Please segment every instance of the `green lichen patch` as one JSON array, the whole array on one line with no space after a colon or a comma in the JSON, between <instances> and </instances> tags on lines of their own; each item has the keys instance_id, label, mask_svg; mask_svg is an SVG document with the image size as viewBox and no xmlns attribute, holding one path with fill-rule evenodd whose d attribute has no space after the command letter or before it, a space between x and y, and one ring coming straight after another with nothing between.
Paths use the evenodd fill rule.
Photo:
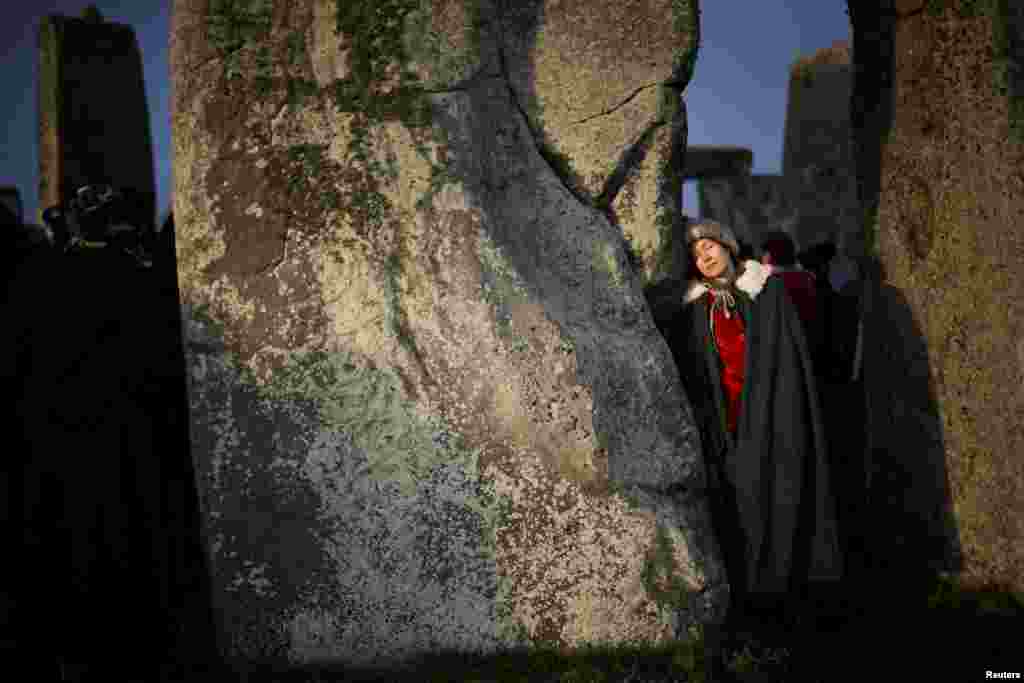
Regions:
<instances>
[{"instance_id":1,"label":"green lichen patch","mask_svg":"<svg viewBox=\"0 0 1024 683\"><path fill-rule=\"evenodd\" d=\"M296 31L291 32L286 40L286 57L288 66L294 69L301 67L308 58L308 53L306 47L306 38L302 31Z\"/></svg>"},{"instance_id":2,"label":"green lichen patch","mask_svg":"<svg viewBox=\"0 0 1024 683\"><path fill-rule=\"evenodd\" d=\"M677 47L675 51L672 84L681 90L691 81L698 57L701 38L700 23L700 0L672 0L673 25L675 32L679 35L691 36L685 48Z\"/></svg>"},{"instance_id":3,"label":"green lichen patch","mask_svg":"<svg viewBox=\"0 0 1024 683\"><path fill-rule=\"evenodd\" d=\"M443 88L459 82L472 75L479 56L480 36L483 23L480 4L477 0L465 0L460 4L461 26L442 21L443 26L436 26L434 14L446 8L442 3L420 3L405 15L404 38L405 53L418 64L430 66L426 85L433 88Z\"/></svg>"},{"instance_id":4,"label":"green lichen patch","mask_svg":"<svg viewBox=\"0 0 1024 683\"><path fill-rule=\"evenodd\" d=\"M286 83L286 92L287 102L292 112L296 111L305 101L319 92L319 87L315 81L303 78L289 78Z\"/></svg>"},{"instance_id":5,"label":"green lichen patch","mask_svg":"<svg viewBox=\"0 0 1024 683\"><path fill-rule=\"evenodd\" d=\"M301 164L305 176L312 177L319 176L322 170L324 153L327 148L327 145L305 144L292 146L288 150L289 160L295 163Z\"/></svg>"},{"instance_id":6,"label":"green lichen patch","mask_svg":"<svg viewBox=\"0 0 1024 683\"><path fill-rule=\"evenodd\" d=\"M370 461L368 476L377 480L397 482L404 493L412 494L416 483L428 475L435 456L434 440L438 431L444 431L449 439L457 440L457 436L437 425L421 423L412 413L403 398L400 379L391 369L373 367L360 363L344 352L310 352L295 354L293 364L277 373L265 390L267 396L274 399L304 398L317 404L323 424L350 434L353 440L366 454ZM465 452L461 458L467 466L474 466L475 456Z\"/></svg>"},{"instance_id":7,"label":"green lichen patch","mask_svg":"<svg viewBox=\"0 0 1024 683\"><path fill-rule=\"evenodd\" d=\"M619 265L615 248L610 243L604 242L597 242L594 246L592 257L592 264L595 270L599 270L607 274L612 285L617 288L621 288L624 284L624 277Z\"/></svg>"},{"instance_id":8,"label":"green lichen patch","mask_svg":"<svg viewBox=\"0 0 1024 683\"><path fill-rule=\"evenodd\" d=\"M687 587L674 558L674 544L667 531L659 524L656 529L654 543L646 558L642 578L645 589L654 601L663 607L675 609L684 609L689 606L691 592Z\"/></svg>"},{"instance_id":9,"label":"green lichen patch","mask_svg":"<svg viewBox=\"0 0 1024 683\"><path fill-rule=\"evenodd\" d=\"M338 111L354 113L364 116L369 124L400 119L408 128L420 128L430 124L431 118L429 103L424 96L422 84L418 76L408 68L410 61L404 38L406 17L420 6L418 0L337 0L336 31L350 39L349 76L334 83L333 94Z\"/></svg>"},{"instance_id":10,"label":"green lichen patch","mask_svg":"<svg viewBox=\"0 0 1024 683\"><path fill-rule=\"evenodd\" d=\"M527 291L519 275L512 270L501 251L486 233L481 233L479 252L481 261L482 291L484 300L495 308L495 318L499 335L504 338L511 338L511 304L526 301L528 296Z\"/></svg>"},{"instance_id":11,"label":"green lichen patch","mask_svg":"<svg viewBox=\"0 0 1024 683\"><path fill-rule=\"evenodd\" d=\"M254 59L255 67L255 73L253 81L253 87L259 97L266 97L271 91L273 84L273 63L270 50L266 45L262 45L257 51Z\"/></svg>"},{"instance_id":12,"label":"green lichen patch","mask_svg":"<svg viewBox=\"0 0 1024 683\"><path fill-rule=\"evenodd\" d=\"M296 220L295 225L319 225L325 211L339 211L348 215L357 234L368 245L372 245L393 211L393 207L381 190L382 182L398 173L393 160L390 167L377 161L365 129L354 128L348 158L342 163L329 158L327 145L305 143L271 151L267 156L267 165L264 171L268 184L284 189L283 195L276 208Z\"/></svg>"},{"instance_id":13,"label":"green lichen patch","mask_svg":"<svg viewBox=\"0 0 1024 683\"><path fill-rule=\"evenodd\" d=\"M685 159L677 148L685 145L685 137L674 134L670 141L671 149L665 150L659 155L657 165L657 211L655 222L658 235L659 253L670 256L671 252L674 229L681 213L681 196L684 180L684 163Z\"/></svg>"},{"instance_id":14,"label":"green lichen patch","mask_svg":"<svg viewBox=\"0 0 1024 683\"><path fill-rule=\"evenodd\" d=\"M952 10L961 18L972 18L989 13L993 8L996 3L991 0L928 0L925 6L925 10L932 16L940 16L947 10Z\"/></svg>"},{"instance_id":15,"label":"green lichen patch","mask_svg":"<svg viewBox=\"0 0 1024 683\"><path fill-rule=\"evenodd\" d=\"M427 191L422 194L417 200L416 206L417 210L425 210L431 207L434 199L446 185L456 182L457 179L448 166L431 162L429 183ZM421 156L429 159L429 154L425 152L421 152Z\"/></svg>"},{"instance_id":16,"label":"green lichen patch","mask_svg":"<svg viewBox=\"0 0 1024 683\"><path fill-rule=\"evenodd\" d=\"M238 57L239 51L247 45L257 43L265 39L270 33L273 5L272 0L210 0L206 13L205 20L208 41L224 61L225 76L229 79L243 76Z\"/></svg>"},{"instance_id":17,"label":"green lichen patch","mask_svg":"<svg viewBox=\"0 0 1024 683\"><path fill-rule=\"evenodd\" d=\"M219 339L224 339L226 332L225 326L213 315L213 311L210 305L204 303L192 307L190 313L191 319L201 324L207 334Z\"/></svg>"},{"instance_id":18,"label":"green lichen patch","mask_svg":"<svg viewBox=\"0 0 1024 683\"><path fill-rule=\"evenodd\" d=\"M414 337L406 314L401 302L400 291L400 280L405 274L405 270L402 265L403 259L410 257L403 247L387 256L384 262L384 276L383 280L385 305L384 316L384 326L385 334L396 339L400 345L416 359L422 356Z\"/></svg>"}]
</instances>

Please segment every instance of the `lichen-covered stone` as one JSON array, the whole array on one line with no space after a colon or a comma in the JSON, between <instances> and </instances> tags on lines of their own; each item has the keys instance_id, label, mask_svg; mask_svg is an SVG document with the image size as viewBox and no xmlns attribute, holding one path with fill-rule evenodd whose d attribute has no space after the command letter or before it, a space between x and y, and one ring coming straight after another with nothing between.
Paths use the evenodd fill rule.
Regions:
<instances>
[{"instance_id":1,"label":"lichen-covered stone","mask_svg":"<svg viewBox=\"0 0 1024 683\"><path fill-rule=\"evenodd\" d=\"M651 126L639 144L638 163L628 165L621 172L624 179L611 200L608 212L629 243L642 283L647 286L665 277L684 275L687 259L684 242L671 240L682 219L679 195L682 182L681 166L686 136L686 111L681 105L670 125Z\"/></svg>"},{"instance_id":2,"label":"lichen-covered stone","mask_svg":"<svg viewBox=\"0 0 1024 683\"><path fill-rule=\"evenodd\" d=\"M543 154L542 142L520 110L505 59L507 8L481 2L294 2L285 7L177 0L173 30L175 205L195 456L221 623L232 658L383 663L442 649L485 652L516 645L573 647L591 643L664 642L692 622L720 618L729 596L706 516L698 438L667 347L657 333L616 225L569 190ZM660 197L658 174L647 171L636 184L640 197ZM653 70L651 82L668 79L673 70ZM620 150L634 142L623 132Z\"/></svg>"},{"instance_id":3,"label":"lichen-covered stone","mask_svg":"<svg viewBox=\"0 0 1024 683\"><path fill-rule=\"evenodd\" d=\"M1001 585L1021 590L1024 573L1024 433L1024 376L1017 360L1024 303L1024 246L1019 228L1024 210L1020 170L1024 150L1014 137L1015 113L1023 95L1019 74L1024 26L1014 2L916 2L926 10L896 17L893 54L893 107L888 136L881 140L881 189L877 214L877 241L885 279L869 292L864 368L869 397L874 489L892 495L881 512L893 535L907 538L905 547L889 559L896 566L908 559L962 572L968 583ZM879 145L879 130L866 126L859 134L866 145Z\"/></svg>"},{"instance_id":4,"label":"lichen-covered stone","mask_svg":"<svg viewBox=\"0 0 1024 683\"><path fill-rule=\"evenodd\" d=\"M612 212L624 233L633 239L645 278L667 269L663 258L659 269L657 254L670 249L667 233L679 221L685 142L685 114L679 98L688 80L699 41L697 2L674 0L576 3L557 0L531 0L511 4L499 23L502 39L502 62L507 73L515 106L523 111L544 155L568 188L580 199ZM618 201L623 191L636 196L636 183L628 183L626 170L636 169L646 163L643 185L658 189L651 205L640 212L617 211L631 200Z\"/></svg>"}]
</instances>

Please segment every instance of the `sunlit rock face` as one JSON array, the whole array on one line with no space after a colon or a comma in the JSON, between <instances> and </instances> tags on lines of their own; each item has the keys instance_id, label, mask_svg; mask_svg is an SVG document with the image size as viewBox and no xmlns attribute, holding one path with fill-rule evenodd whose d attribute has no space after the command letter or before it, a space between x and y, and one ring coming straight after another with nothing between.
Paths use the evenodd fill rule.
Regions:
<instances>
[{"instance_id":1,"label":"sunlit rock face","mask_svg":"<svg viewBox=\"0 0 1024 683\"><path fill-rule=\"evenodd\" d=\"M864 378L868 393L872 506L893 545L884 554L886 565L894 568L914 564L959 572L968 583L1024 589L1024 367L1019 344L1024 303L1024 233L1019 229L1024 211L1024 185L1020 171L1024 150L1024 83L1020 66L1024 19L1018 3L932 3L912 0L897 3L896 16L880 20L851 8L860 83L856 95L860 178L867 202L877 202L877 214L869 214L865 229L883 266L879 286L868 289L864 347Z\"/></svg>"},{"instance_id":2,"label":"sunlit rock face","mask_svg":"<svg viewBox=\"0 0 1024 683\"><path fill-rule=\"evenodd\" d=\"M487 652L510 646L663 643L696 621L721 618L729 594L707 518L697 433L668 348L654 325L641 290L643 281L678 273L678 144L685 146L685 115L678 105L696 50L696 12L692 2L588 3L588 16L573 14L578 3L433 1L249 3L245 13L203 0L177 0L172 31L175 216L195 458L223 641L232 659L381 664L440 649ZM602 15L635 22L600 32ZM635 201L627 212L619 189L631 186ZM623 232L634 242L632 265Z\"/></svg>"}]
</instances>

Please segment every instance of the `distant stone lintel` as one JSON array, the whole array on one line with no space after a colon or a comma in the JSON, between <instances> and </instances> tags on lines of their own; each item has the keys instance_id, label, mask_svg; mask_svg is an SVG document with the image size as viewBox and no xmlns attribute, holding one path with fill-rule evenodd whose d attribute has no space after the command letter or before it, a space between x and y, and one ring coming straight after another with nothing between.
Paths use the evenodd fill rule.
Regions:
<instances>
[{"instance_id":1,"label":"distant stone lintel","mask_svg":"<svg viewBox=\"0 0 1024 683\"><path fill-rule=\"evenodd\" d=\"M743 175L749 174L752 166L753 153L750 148L735 146L703 145L687 146L685 160L684 179L689 180L693 179Z\"/></svg>"}]
</instances>

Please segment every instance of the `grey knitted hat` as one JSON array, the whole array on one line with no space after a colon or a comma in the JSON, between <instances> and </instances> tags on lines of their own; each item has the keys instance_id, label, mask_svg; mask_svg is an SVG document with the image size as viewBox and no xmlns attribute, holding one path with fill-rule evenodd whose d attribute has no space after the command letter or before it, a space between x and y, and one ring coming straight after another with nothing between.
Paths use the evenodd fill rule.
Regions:
<instances>
[{"instance_id":1,"label":"grey knitted hat","mask_svg":"<svg viewBox=\"0 0 1024 683\"><path fill-rule=\"evenodd\" d=\"M730 250L734 259L739 256L739 244L732 230L727 226L716 221L705 219L693 222L687 229L686 234L687 249L691 248L694 243L704 238L712 239Z\"/></svg>"}]
</instances>

